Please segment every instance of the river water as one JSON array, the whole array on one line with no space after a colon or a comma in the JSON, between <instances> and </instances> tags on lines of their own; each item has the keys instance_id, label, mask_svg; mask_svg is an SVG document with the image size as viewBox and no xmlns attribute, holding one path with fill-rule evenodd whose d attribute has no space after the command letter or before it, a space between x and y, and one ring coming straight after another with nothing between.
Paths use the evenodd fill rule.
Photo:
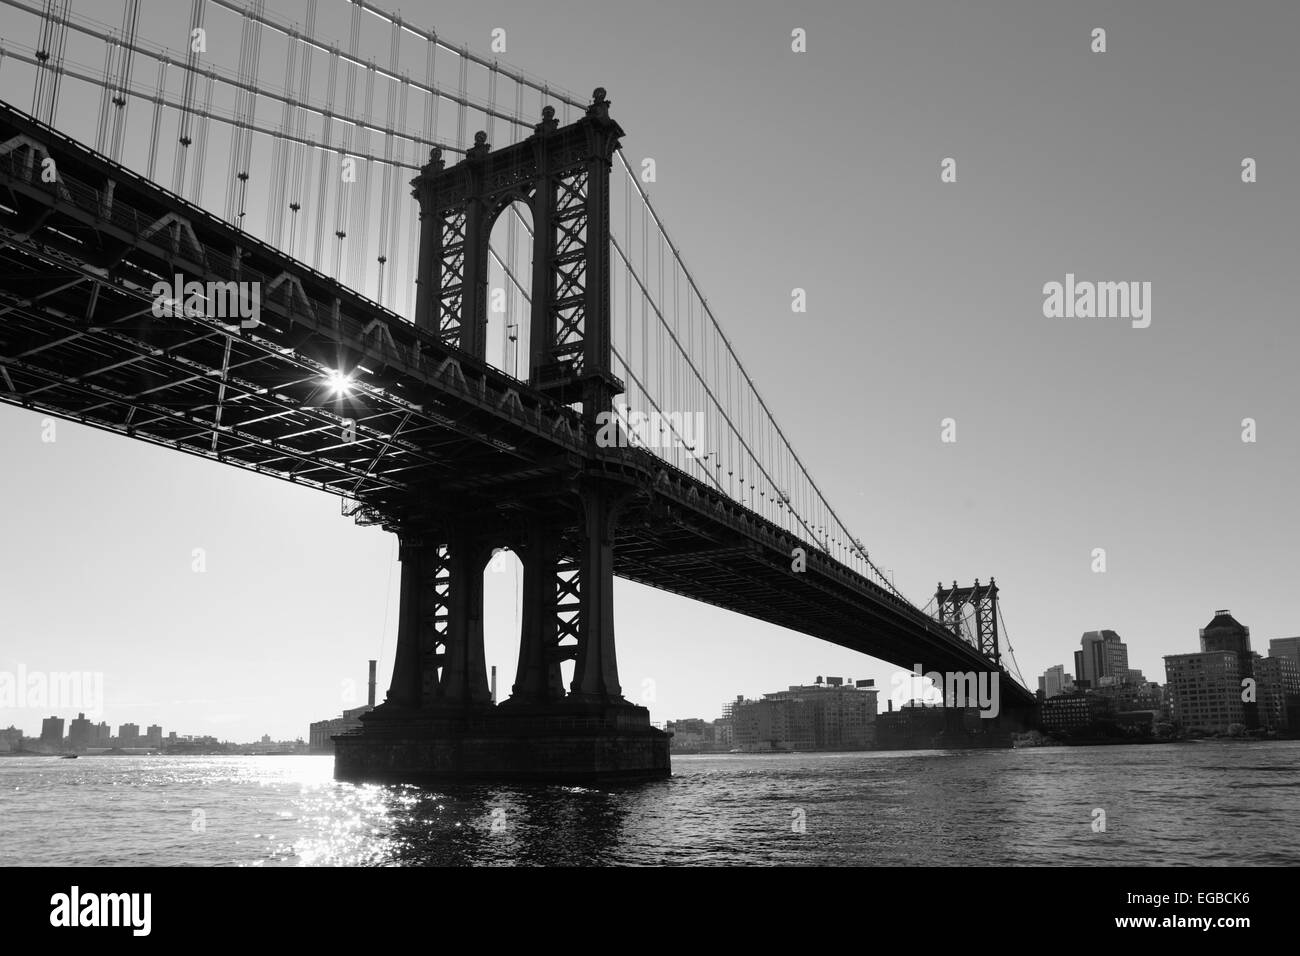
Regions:
<instances>
[{"instance_id":1,"label":"river water","mask_svg":"<svg viewBox=\"0 0 1300 956\"><path fill-rule=\"evenodd\" d=\"M0 758L0 864L293 866L298 865L479 865L674 864L944 865L1095 864L1142 865L1297 864L1300 860L1300 742L1224 742L1161 745L1004 750L676 756L671 780L617 789L551 786L380 787L335 783L330 757L166 757Z\"/></svg>"}]
</instances>

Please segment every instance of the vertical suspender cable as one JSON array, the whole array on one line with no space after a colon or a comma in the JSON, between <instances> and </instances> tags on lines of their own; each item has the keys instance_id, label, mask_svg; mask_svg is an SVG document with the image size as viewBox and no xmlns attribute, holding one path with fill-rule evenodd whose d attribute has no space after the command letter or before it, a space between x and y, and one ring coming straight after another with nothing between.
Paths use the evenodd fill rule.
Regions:
<instances>
[{"instance_id":1,"label":"vertical suspender cable","mask_svg":"<svg viewBox=\"0 0 1300 956\"><path fill-rule=\"evenodd\" d=\"M189 37L189 46L186 56L186 66L182 80L182 106L178 122L178 148L175 154L172 181L172 191L178 195L183 194L186 167L191 143L192 109L197 79L197 61L199 53L196 30L201 29L204 5L204 0L192 0Z\"/></svg>"},{"instance_id":2,"label":"vertical suspender cable","mask_svg":"<svg viewBox=\"0 0 1300 956\"><path fill-rule=\"evenodd\" d=\"M115 162L120 162L124 144L129 98L127 94L132 81L134 49L139 19L139 0L124 0L122 27L123 45L118 60L118 72L111 102L114 110L108 157Z\"/></svg>"}]
</instances>

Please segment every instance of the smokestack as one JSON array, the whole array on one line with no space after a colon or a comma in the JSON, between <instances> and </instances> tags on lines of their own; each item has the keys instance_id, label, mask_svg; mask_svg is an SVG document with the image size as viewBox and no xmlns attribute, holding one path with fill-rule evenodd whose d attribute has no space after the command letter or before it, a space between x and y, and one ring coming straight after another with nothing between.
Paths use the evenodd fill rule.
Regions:
<instances>
[{"instance_id":1,"label":"smokestack","mask_svg":"<svg viewBox=\"0 0 1300 956\"><path fill-rule=\"evenodd\" d=\"M376 676L377 660L369 660L369 678L368 701L369 707L374 708L376 701Z\"/></svg>"},{"instance_id":2,"label":"smokestack","mask_svg":"<svg viewBox=\"0 0 1300 956\"><path fill-rule=\"evenodd\" d=\"M497 702L497 669L494 664L491 668L491 702L496 705Z\"/></svg>"}]
</instances>

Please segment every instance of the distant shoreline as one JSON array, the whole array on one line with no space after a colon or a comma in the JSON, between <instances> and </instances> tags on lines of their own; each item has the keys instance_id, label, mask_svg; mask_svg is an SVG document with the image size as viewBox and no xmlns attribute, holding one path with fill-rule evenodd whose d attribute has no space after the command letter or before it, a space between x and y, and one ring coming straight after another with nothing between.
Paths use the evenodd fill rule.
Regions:
<instances>
[{"instance_id":1,"label":"distant shoreline","mask_svg":"<svg viewBox=\"0 0 1300 956\"><path fill-rule=\"evenodd\" d=\"M38 757L47 758L61 758L73 756L83 759L102 757L118 758L129 757L158 757L227 756L232 757L255 756L272 756L276 757L297 756L334 756L327 754L316 754L301 752L235 752L213 751L177 752L154 751L135 753L106 751L93 753L52 753L29 751L0 751L0 758Z\"/></svg>"}]
</instances>

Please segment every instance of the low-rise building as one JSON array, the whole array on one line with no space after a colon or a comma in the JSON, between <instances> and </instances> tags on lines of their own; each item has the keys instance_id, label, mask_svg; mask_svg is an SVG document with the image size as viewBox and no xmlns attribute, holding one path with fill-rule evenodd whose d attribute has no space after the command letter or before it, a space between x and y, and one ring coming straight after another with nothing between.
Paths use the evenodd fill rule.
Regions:
<instances>
[{"instance_id":1,"label":"low-rise building","mask_svg":"<svg viewBox=\"0 0 1300 956\"><path fill-rule=\"evenodd\" d=\"M724 709L724 717L729 719L735 748L747 751L782 750L860 750L874 748L877 692L873 681L863 680L851 685L836 677L811 685L791 686L787 690L765 694L761 700L739 699Z\"/></svg>"},{"instance_id":2,"label":"low-rise building","mask_svg":"<svg viewBox=\"0 0 1300 956\"><path fill-rule=\"evenodd\" d=\"M694 753L709 752L715 749L715 737L713 724L700 718L690 718L667 722L665 729L673 735L670 741L670 747L675 753Z\"/></svg>"},{"instance_id":3,"label":"low-rise building","mask_svg":"<svg viewBox=\"0 0 1300 956\"><path fill-rule=\"evenodd\" d=\"M362 725L360 716L373 708L369 705L347 710L339 717L311 723L309 727L309 754L334 754L335 750L332 737L342 733L361 730Z\"/></svg>"},{"instance_id":4,"label":"low-rise building","mask_svg":"<svg viewBox=\"0 0 1300 956\"><path fill-rule=\"evenodd\" d=\"M1041 702L1039 709L1040 721L1043 731L1050 734L1068 734L1085 728L1092 723L1094 710L1086 694L1077 693L1066 695L1059 695Z\"/></svg>"}]
</instances>

